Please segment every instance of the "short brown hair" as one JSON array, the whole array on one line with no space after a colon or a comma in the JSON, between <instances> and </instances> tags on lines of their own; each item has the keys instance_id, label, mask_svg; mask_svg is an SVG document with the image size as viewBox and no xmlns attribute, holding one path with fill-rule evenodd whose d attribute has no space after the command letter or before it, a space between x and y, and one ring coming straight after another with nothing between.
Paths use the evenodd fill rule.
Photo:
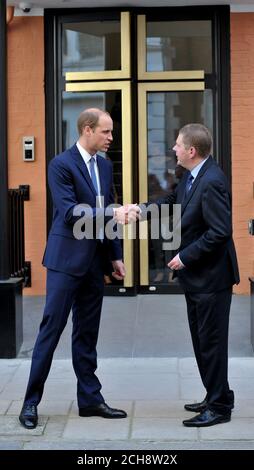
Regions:
<instances>
[{"instance_id":1,"label":"short brown hair","mask_svg":"<svg viewBox=\"0 0 254 470\"><path fill-rule=\"evenodd\" d=\"M204 158L208 156L211 152L212 148L212 137L210 132L207 127L201 124L196 123L192 123L186 125L180 129L179 133L182 137L183 142L185 147L189 148L193 146L197 151L200 157Z\"/></svg>"},{"instance_id":2,"label":"short brown hair","mask_svg":"<svg viewBox=\"0 0 254 470\"><path fill-rule=\"evenodd\" d=\"M77 121L77 125L79 136L81 136L83 131L84 127L88 126L92 129L96 128L98 124L99 119L102 114L106 114L109 115L109 113L105 111L98 108L90 108L81 112L79 116Z\"/></svg>"}]
</instances>

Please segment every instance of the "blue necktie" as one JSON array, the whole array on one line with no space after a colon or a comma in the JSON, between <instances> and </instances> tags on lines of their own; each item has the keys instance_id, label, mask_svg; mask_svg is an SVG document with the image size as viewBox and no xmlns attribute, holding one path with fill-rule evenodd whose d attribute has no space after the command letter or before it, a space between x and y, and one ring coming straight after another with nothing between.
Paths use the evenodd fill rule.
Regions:
<instances>
[{"instance_id":1,"label":"blue necktie","mask_svg":"<svg viewBox=\"0 0 254 470\"><path fill-rule=\"evenodd\" d=\"M91 178L96 194L99 195L99 190L96 176L95 169L94 164L95 166L95 161L94 157L91 157L90 162L90 174Z\"/></svg>"},{"instance_id":2,"label":"blue necktie","mask_svg":"<svg viewBox=\"0 0 254 470\"><path fill-rule=\"evenodd\" d=\"M191 189L193 181L194 178L192 174L190 173L188 176L187 180L186 181L185 191L185 195L186 197Z\"/></svg>"},{"instance_id":3,"label":"blue necktie","mask_svg":"<svg viewBox=\"0 0 254 470\"><path fill-rule=\"evenodd\" d=\"M90 162L90 174L91 178L95 191L98 196L100 195L99 193L98 182L96 177L95 168L95 158L93 157L91 157ZM104 229L101 227L99 227L99 232L97 232L97 236L99 240L103 243L104 235Z\"/></svg>"}]
</instances>

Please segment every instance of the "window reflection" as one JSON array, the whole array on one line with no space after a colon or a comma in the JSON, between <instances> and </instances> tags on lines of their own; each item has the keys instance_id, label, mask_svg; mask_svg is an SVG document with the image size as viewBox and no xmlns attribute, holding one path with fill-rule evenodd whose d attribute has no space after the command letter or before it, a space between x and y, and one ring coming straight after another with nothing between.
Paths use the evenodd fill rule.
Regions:
<instances>
[{"instance_id":1,"label":"window reflection","mask_svg":"<svg viewBox=\"0 0 254 470\"><path fill-rule=\"evenodd\" d=\"M77 93L63 92L62 110L63 114L62 119L63 123L62 130L62 149L64 150L72 146L78 139L77 127L76 126L77 118L81 111L87 108L94 107L107 110L111 115L113 122L113 141L107 154L99 153L106 158L110 158L113 164L114 181L115 191L115 202L122 204L122 127L121 118L122 114L121 97L121 91L116 91L98 92L94 92L87 92Z\"/></svg>"},{"instance_id":2,"label":"window reflection","mask_svg":"<svg viewBox=\"0 0 254 470\"><path fill-rule=\"evenodd\" d=\"M63 92L62 97L62 119L64 123L62 130L62 149L64 150L69 147L73 145L78 138L77 128L76 126L77 118L82 110L92 107L97 107L105 110L106 103L105 94L104 92L83 92L81 93L77 92L73 93L67 92Z\"/></svg>"},{"instance_id":3,"label":"window reflection","mask_svg":"<svg viewBox=\"0 0 254 470\"><path fill-rule=\"evenodd\" d=\"M185 171L181 166L177 165L175 153L172 149L178 134L179 129L186 124L192 122L199 122L205 124L212 132L212 124L213 120L212 111L212 91L207 89L203 92L151 92L147 93L147 108L148 112L147 121L148 189L148 197L151 202L172 192L179 182ZM174 251L165 251L162 249L163 235L168 229L168 220L161 220L159 239L152 239L149 236L149 284L172 283L177 283L177 279L172 279L172 273L167 267L167 263L174 255ZM172 231L172 219L169 222L169 230Z\"/></svg>"},{"instance_id":4,"label":"window reflection","mask_svg":"<svg viewBox=\"0 0 254 470\"><path fill-rule=\"evenodd\" d=\"M191 70L205 70L206 73L212 73L212 52L211 29L211 21L169 21L151 22L147 21L147 36L146 40L147 54L147 72L164 71Z\"/></svg>"},{"instance_id":5,"label":"window reflection","mask_svg":"<svg viewBox=\"0 0 254 470\"><path fill-rule=\"evenodd\" d=\"M119 20L113 21L96 21L77 23L67 23L63 24L62 39L62 48L63 74L70 71L74 72L117 70L121 70L121 45L120 22L120 14Z\"/></svg>"}]
</instances>

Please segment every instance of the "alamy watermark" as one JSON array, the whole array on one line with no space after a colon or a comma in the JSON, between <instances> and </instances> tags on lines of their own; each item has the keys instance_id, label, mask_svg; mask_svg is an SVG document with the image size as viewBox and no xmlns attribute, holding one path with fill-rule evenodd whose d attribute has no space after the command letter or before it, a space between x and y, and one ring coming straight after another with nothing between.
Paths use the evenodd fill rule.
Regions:
<instances>
[{"instance_id":1,"label":"alamy watermark","mask_svg":"<svg viewBox=\"0 0 254 470\"><path fill-rule=\"evenodd\" d=\"M133 222L125 225L118 224L113 217L113 209L121 206L117 204L110 205L105 208L103 207L104 197L96 197L96 207L94 208L86 204L80 204L75 206L73 210L73 216L78 218L73 227L73 235L77 240L88 239L101 239L105 236L108 240L121 239L143 239L162 240L162 250L176 250L180 247L181 241L181 204L174 204L171 211L169 204L162 204L159 206L153 203L148 205L139 205L141 212L141 219L136 223ZM147 229L147 224L143 223L149 221L149 232Z\"/></svg>"}]
</instances>

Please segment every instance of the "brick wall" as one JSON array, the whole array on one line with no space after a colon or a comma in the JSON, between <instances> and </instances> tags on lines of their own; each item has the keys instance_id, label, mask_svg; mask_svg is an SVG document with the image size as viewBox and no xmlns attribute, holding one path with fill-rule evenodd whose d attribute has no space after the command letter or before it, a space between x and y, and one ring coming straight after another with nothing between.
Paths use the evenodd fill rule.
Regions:
<instances>
[{"instance_id":1,"label":"brick wall","mask_svg":"<svg viewBox=\"0 0 254 470\"><path fill-rule=\"evenodd\" d=\"M29 295L35 295L44 293L45 285L45 270L42 266L41 262L46 240L46 191L45 168L45 107L44 84L44 32L43 17L15 17L8 27L8 134L9 188L17 187L21 184L30 184L30 201L25 202L25 219L26 259L32 262L32 288L25 289L24 294ZM22 159L22 136L35 135L35 162L25 163Z\"/></svg>"},{"instance_id":2,"label":"brick wall","mask_svg":"<svg viewBox=\"0 0 254 470\"><path fill-rule=\"evenodd\" d=\"M240 268L241 284L235 288L235 293L249 293L249 286L248 277L254 274L254 238L249 235L247 229L247 223L250 218L254 218L254 205L253 194L254 172L254 156L253 154L254 144L254 36L254 13L231 13L231 95L232 117L232 156L233 210L234 238L236 246Z\"/></svg>"}]
</instances>

